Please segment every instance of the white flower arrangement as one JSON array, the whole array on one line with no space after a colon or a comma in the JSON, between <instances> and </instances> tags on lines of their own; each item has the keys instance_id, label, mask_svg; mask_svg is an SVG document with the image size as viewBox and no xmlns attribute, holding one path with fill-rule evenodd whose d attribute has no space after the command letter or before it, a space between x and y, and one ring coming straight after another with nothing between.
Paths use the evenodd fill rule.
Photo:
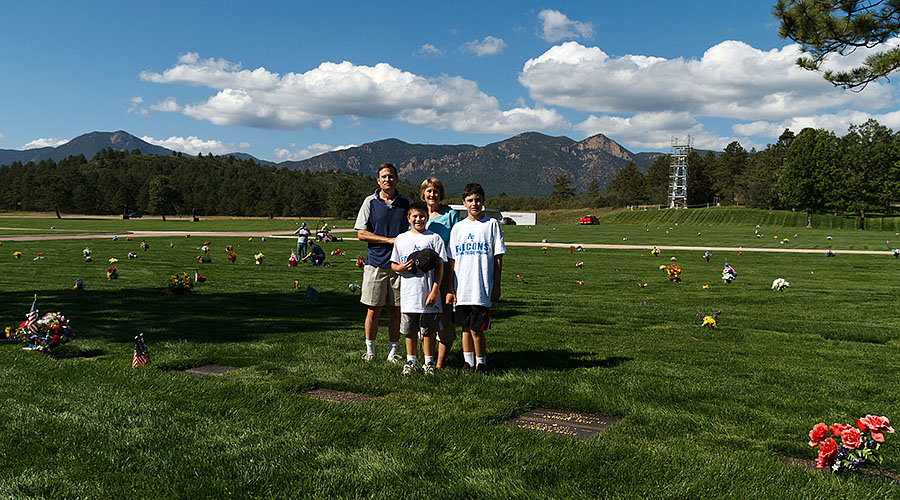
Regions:
<instances>
[{"instance_id":1,"label":"white flower arrangement","mask_svg":"<svg viewBox=\"0 0 900 500\"><path fill-rule=\"evenodd\" d=\"M773 281L772 286L772 290L783 291L790 286L790 283L782 278L778 278Z\"/></svg>"}]
</instances>

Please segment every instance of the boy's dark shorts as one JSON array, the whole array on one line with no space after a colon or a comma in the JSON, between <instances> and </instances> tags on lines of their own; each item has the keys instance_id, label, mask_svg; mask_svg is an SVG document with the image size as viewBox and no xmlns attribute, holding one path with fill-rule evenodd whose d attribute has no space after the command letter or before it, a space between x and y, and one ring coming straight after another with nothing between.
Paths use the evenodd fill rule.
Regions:
<instances>
[{"instance_id":1,"label":"boy's dark shorts","mask_svg":"<svg viewBox=\"0 0 900 500\"><path fill-rule=\"evenodd\" d=\"M457 305L453 318L455 324L465 329L484 331L490 329L490 308L478 305Z\"/></svg>"}]
</instances>

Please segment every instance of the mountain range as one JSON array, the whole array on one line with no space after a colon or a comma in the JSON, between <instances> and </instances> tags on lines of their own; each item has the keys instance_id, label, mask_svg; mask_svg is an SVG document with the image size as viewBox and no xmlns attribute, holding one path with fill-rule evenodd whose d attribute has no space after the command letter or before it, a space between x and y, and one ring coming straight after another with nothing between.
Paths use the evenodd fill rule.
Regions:
<instances>
[{"instance_id":1,"label":"mountain range","mask_svg":"<svg viewBox=\"0 0 900 500\"><path fill-rule=\"evenodd\" d=\"M586 190L592 180L597 180L601 191L627 163L633 162L643 171L656 158L666 153L633 153L601 133L577 142L565 136L554 137L532 131L483 146L410 144L397 139L385 139L342 150L324 153L301 161L268 162L244 153L227 154L241 160L252 160L259 164L297 170L323 171L340 170L374 177L379 163L390 162L397 166L401 179L417 184L427 177L436 176L442 180L448 193L458 192L470 181L481 182L490 197L497 194L545 196L551 192L554 180L565 174L572 182L571 187L580 191ZM124 131L111 132L93 132L79 136L60 146L23 150L0 149L0 165L48 160L58 161L81 154L90 159L105 147L124 151L139 150L144 154L173 155L172 150L148 143Z\"/></svg>"}]
</instances>

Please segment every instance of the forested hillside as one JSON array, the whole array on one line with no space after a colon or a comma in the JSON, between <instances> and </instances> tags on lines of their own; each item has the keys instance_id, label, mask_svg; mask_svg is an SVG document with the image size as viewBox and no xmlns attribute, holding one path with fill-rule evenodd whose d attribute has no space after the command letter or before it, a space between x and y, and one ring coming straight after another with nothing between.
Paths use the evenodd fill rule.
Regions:
<instances>
[{"instance_id":1,"label":"forested hillside","mask_svg":"<svg viewBox=\"0 0 900 500\"><path fill-rule=\"evenodd\" d=\"M295 171L260 165L252 161L225 157L203 156L196 158L142 154L138 151L125 152L106 149L89 161L82 156L72 156L58 163L49 160L29 164L14 163L0 168L0 209L9 210L73 212L87 214L120 214L135 211L144 213L249 216L317 216L350 217L355 215L363 198L375 191L376 185L373 178L348 173ZM418 188L402 182L399 189L406 194L418 194Z\"/></svg>"}]
</instances>

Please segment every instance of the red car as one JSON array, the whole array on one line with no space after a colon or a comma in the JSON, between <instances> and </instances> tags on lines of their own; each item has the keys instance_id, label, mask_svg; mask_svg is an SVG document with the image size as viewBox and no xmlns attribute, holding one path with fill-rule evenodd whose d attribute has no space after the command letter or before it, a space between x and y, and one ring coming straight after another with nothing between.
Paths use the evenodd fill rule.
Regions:
<instances>
[{"instance_id":1,"label":"red car","mask_svg":"<svg viewBox=\"0 0 900 500\"><path fill-rule=\"evenodd\" d=\"M591 215L586 215L580 219L580 224L585 225L592 225L599 224L598 220L595 216Z\"/></svg>"}]
</instances>

